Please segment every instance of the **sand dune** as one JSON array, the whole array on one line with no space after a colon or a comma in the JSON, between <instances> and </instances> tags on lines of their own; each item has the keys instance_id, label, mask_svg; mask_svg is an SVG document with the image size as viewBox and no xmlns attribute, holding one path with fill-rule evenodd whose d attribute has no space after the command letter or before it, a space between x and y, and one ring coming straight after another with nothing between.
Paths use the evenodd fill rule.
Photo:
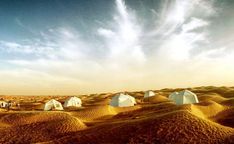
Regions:
<instances>
[{"instance_id":1,"label":"sand dune","mask_svg":"<svg viewBox=\"0 0 234 144\"><path fill-rule=\"evenodd\" d=\"M70 113L70 114L79 118L84 121L91 121L98 118L111 115L115 115L116 113L114 109L110 106L109 105L106 105L102 106L94 106L87 108L84 109L79 111L71 112Z\"/></svg>"},{"instance_id":2,"label":"sand dune","mask_svg":"<svg viewBox=\"0 0 234 144\"><path fill-rule=\"evenodd\" d=\"M1 129L0 132L0 143L5 143L9 142L18 143L38 142L52 139L64 134L71 132L78 131L86 128L86 125L77 118L71 116L65 113L57 112L29 112L25 113L9 113L1 116L1 123L8 124L8 125L7 129Z\"/></svg>"},{"instance_id":3,"label":"sand dune","mask_svg":"<svg viewBox=\"0 0 234 144\"><path fill-rule=\"evenodd\" d=\"M234 121L233 123L234 119L234 108L229 108L231 109L227 109L223 111L222 111L212 118L218 123L226 126L228 126L234 128Z\"/></svg>"},{"instance_id":4,"label":"sand dune","mask_svg":"<svg viewBox=\"0 0 234 144\"><path fill-rule=\"evenodd\" d=\"M190 88L188 89L197 94L200 102L196 104L177 105L168 99L168 95L172 92L182 90L181 88L175 89L166 89L154 91L158 95L144 100L144 91L132 92L125 92L135 97L138 104L130 107L113 107L109 105L111 98L116 94L108 93L78 96L82 99L83 107L75 108L66 108L65 111L43 111L44 102L53 98L59 101L63 104L67 96L2 96L2 99L7 99L20 104L20 107L14 106L9 111L5 109L0 109L0 143L78 143L80 144L93 143L97 144L102 143L112 143L116 144L129 143L177 143L181 144L186 143L234 143L234 87L209 87L202 87Z\"/></svg>"},{"instance_id":5,"label":"sand dune","mask_svg":"<svg viewBox=\"0 0 234 144\"><path fill-rule=\"evenodd\" d=\"M105 106L95 106L89 107L79 111L70 112L70 114L86 122L93 121L93 120L102 118L106 117L110 117L115 115L121 112L131 111L137 109L141 108L138 106L132 107L120 108L114 107L107 105L103 105Z\"/></svg>"},{"instance_id":6,"label":"sand dune","mask_svg":"<svg viewBox=\"0 0 234 144\"><path fill-rule=\"evenodd\" d=\"M73 142L90 143L94 143L98 141L100 143L189 143L196 142L200 143L204 142L209 143L221 143L227 141L226 138L232 135L234 131L232 128L225 127L208 120L200 118L194 115L187 111L181 110L165 114L159 115L155 115L150 118L137 119L126 121L120 122L116 122L105 124L86 130L78 132L73 134L73 136L65 137L55 141L56 142L62 142L69 143ZM99 130L103 131L100 133L93 133ZM87 137L83 137L83 135L88 135Z\"/></svg>"},{"instance_id":7,"label":"sand dune","mask_svg":"<svg viewBox=\"0 0 234 144\"><path fill-rule=\"evenodd\" d=\"M144 102L157 103L163 102L167 102L170 100L166 97L161 95L157 95L157 96L150 97L148 98L144 98Z\"/></svg>"},{"instance_id":8,"label":"sand dune","mask_svg":"<svg viewBox=\"0 0 234 144\"><path fill-rule=\"evenodd\" d=\"M216 115L220 112L226 109L226 107L219 104L213 101L209 100L209 101L202 102L198 104L192 105L191 104L191 109L192 113L197 114L197 116L203 117L206 118L210 118Z\"/></svg>"},{"instance_id":9,"label":"sand dune","mask_svg":"<svg viewBox=\"0 0 234 144\"><path fill-rule=\"evenodd\" d=\"M205 94L201 94L199 97L200 102L201 101L205 101L210 100L217 102L217 103L227 100L227 98L223 97L220 95L216 93L209 93Z\"/></svg>"},{"instance_id":10,"label":"sand dune","mask_svg":"<svg viewBox=\"0 0 234 144\"><path fill-rule=\"evenodd\" d=\"M234 98L230 98L230 99L225 100L221 102L222 105L231 106L233 106L234 102Z\"/></svg>"}]
</instances>

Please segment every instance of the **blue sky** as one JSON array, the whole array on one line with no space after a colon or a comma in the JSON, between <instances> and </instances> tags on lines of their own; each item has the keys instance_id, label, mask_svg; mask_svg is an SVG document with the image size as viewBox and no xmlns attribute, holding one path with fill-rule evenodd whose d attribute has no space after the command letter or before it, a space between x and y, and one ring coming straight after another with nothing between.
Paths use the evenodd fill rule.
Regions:
<instances>
[{"instance_id":1,"label":"blue sky","mask_svg":"<svg viewBox=\"0 0 234 144\"><path fill-rule=\"evenodd\" d=\"M234 71L234 67L232 63L234 59L233 45L234 20L234 2L230 0L195 0L191 1L183 0L72 0L39 0L35 1L27 0L0 0L0 77L1 81L0 86L0 94L74 94L104 92L110 92L130 90L139 90L156 89L168 87L185 87L207 85L233 85L234 77L232 74Z\"/></svg>"}]
</instances>

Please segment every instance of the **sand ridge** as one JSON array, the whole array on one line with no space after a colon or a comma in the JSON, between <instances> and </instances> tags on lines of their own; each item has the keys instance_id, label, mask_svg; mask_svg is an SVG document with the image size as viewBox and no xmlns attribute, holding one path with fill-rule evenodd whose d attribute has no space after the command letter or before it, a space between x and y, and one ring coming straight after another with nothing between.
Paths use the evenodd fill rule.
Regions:
<instances>
[{"instance_id":1,"label":"sand ridge","mask_svg":"<svg viewBox=\"0 0 234 144\"><path fill-rule=\"evenodd\" d=\"M5 129L1 129L0 132L0 142L2 143L6 143L9 141L11 141L15 143L27 143L28 141L33 142L44 141L60 135L63 134L70 132L78 131L86 128L86 125L77 118L73 117L68 114L61 112L33 112L19 113L11 112L13 113L8 113L8 114L1 117L1 122L10 125Z\"/></svg>"},{"instance_id":2,"label":"sand ridge","mask_svg":"<svg viewBox=\"0 0 234 144\"><path fill-rule=\"evenodd\" d=\"M105 143L114 143L118 144L127 143L177 143L181 144L186 143L234 143L234 88L224 87L197 87L188 89L197 94L198 98L200 102L196 104L177 105L168 99L170 93L176 91L183 90L182 88L174 89L155 90L156 96L144 100L144 91L132 92L125 92L136 98L138 104L134 106L121 108L109 106L111 98L116 94L108 93L78 96L82 99L83 106L79 108L66 108L65 111L43 111L43 106L45 102L53 98L59 101L63 104L67 96L2 96L2 99L10 100L16 103L21 103L20 107L14 106L8 111L4 109L0 109L0 143L77 143L81 144L92 143L98 144Z\"/></svg>"},{"instance_id":3,"label":"sand ridge","mask_svg":"<svg viewBox=\"0 0 234 144\"><path fill-rule=\"evenodd\" d=\"M187 111L183 110L176 111L149 118L136 119L129 121L117 122L106 124L101 125L87 130L76 133L71 137L65 137L58 140L55 142L63 142L68 143L74 141L79 141L82 143L92 143L98 141L101 143L111 143L116 141L116 143L187 143L197 141L195 142L202 143L206 142L209 143L221 143L226 140L224 139L229 136L234 132L232 128L226 127L205 119L202 119L194 115ZM98 133L94 134L93 131L99 130L101 129L102 133ZM88 135L88 137L82 139L82 134ZM108 137L105 136L108 135Z\"/></svg>"}]
</instances>

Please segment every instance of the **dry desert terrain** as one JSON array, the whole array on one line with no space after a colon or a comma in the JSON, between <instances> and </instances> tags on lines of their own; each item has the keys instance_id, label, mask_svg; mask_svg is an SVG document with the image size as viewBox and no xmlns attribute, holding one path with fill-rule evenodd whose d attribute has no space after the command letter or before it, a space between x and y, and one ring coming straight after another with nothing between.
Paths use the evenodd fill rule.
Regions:
<instances>
[{"instance_id":1,"label":"dry desert terrain","mask_svg":"<svg viewBox=\"0 0 234 144\"><path fill-rule=\"evenodd\" d=\"M184 144L191 143L199 143L203 144L208 143L234 143L234 87L208 87L187 88L198 95L199 103L195 104L177 105L168 99L169 94L182 89L169 89L155 90L156 96L143 100L144 91L134 92L126 92L130 95L136 98L137 106L120 108L110 106L109 103L114 93L109 93L86 95L77 96L82 100L82 107L78 108L67 108L63 111L43 111L44 103L53 98L59 101L63 104L65 100L68 96L0 96L4 100L10 100L15 103L19 103L20 106L13 105L9 110L5 109L0 109L0 143L37 143L50 144L54 143L101 144L109 143L114 144L157 143L161 144L170 143Z\"/></svg>"}]
</instances>

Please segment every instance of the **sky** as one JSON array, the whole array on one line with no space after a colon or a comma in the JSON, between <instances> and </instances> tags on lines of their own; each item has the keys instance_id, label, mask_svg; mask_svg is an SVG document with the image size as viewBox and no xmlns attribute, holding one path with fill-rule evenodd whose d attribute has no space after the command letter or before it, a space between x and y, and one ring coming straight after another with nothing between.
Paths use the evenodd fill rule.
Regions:
<instances>
[{"instance_id":1,"label":"sky","mask_svg":"<svg viewBox=\"0 0 234 144\"><path fill-rule=\"evenodd\" d=\"M9 95L59 95L86 94L106 92L132 91L167 88L205 86L210 85L217 86L234 86L234 1L230 0L109 0L41 0L34 1L30 0L0 0L0 94Z\"/></svg>"}]
</instances>

